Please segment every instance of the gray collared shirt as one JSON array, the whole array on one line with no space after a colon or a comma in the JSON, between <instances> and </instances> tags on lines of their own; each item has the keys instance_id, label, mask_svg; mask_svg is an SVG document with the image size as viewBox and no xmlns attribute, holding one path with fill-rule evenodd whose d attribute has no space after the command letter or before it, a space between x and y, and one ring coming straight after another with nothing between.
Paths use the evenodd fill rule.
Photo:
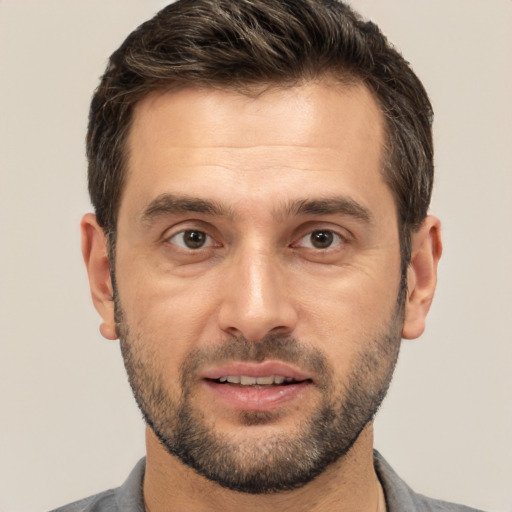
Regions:
<instances>
[{"instance_id":1,"label":"gray collared shirt","mask_svg":"<svg viewBox=\"0 0 512 512\"><path fill-rule=\"evenodd\" d=\"M460 505L432 499L416 493L399 477L379 453L374 451L374 462L376 471L383 488L386 499L387 512L482 512L475 509ZM141 459L137 464L121 487L103 492L57 509L51 512L145 512L143 501L142 487L145 468L145 459Z\"/></svg>"}]
</instances>

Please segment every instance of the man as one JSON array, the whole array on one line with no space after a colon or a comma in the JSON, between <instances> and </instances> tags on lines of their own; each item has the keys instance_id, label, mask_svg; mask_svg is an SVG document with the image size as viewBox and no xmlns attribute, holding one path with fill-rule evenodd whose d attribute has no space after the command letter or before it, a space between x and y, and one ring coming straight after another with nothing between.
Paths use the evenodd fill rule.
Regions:
<instances>
[{"instance_id":1,"label":"man","mask_svg":"<svg viewBox=\"0 0 512 512\"><path fill-rule=\"evenodd\" d=\"M388 389L402 339L420 336L434 293L441 245L439 220L428 215L433 176L430 102L419 80L373 24L364 22L347 6L333 0L180 0L134 31L114 54L92 101L88 136L89 190L96 211L82 220L83 251L94 303L102 318L101 334L108 339L118 339L133 392L147 424L147 454L121 488L89 498L58 510L117 511L229 511L233 510L358 511L471 510L415 495L373 449L373 418Z\"/></svg>"}]
</instances>

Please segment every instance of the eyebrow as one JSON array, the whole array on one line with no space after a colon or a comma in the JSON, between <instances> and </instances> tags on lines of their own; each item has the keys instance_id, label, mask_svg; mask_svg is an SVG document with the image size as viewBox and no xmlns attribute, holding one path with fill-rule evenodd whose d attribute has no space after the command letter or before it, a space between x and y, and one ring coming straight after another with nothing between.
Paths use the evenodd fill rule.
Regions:
<instances>
[{"instance_id":1,"label":"eyebrow","mask_svg":"<svg viewBox=\"0 0 512 512\"><path fill-rule=\"evenodd\" d=\"M287 206L285 214L290 215L328 215L339 214L355 218L366 223L371 223L373 220L373 216L370 210L352 199L342 196L329 197L318 199L307 199L290 202Z\"/></svg>"},{"instance_id":2,"label":"eyebrow","mask_svg":"<svg viewBox=\"0 0 512 512\"><path fill-rule=\"evenodd\" d=\"M149 223L163 216L184 213L198 213L213 216L232 217L232 213L229 209L217 202L209 200L187 196L164 193L152 200L144 210L141 216L143 223Z\"/></svg>"},{"instance_id":3,"label":"eyebrow","mask_svg":"<svg viewBox=\"0 0 512 512\"><path fill-rule=\"evenodd\" d=\"M152 200L144 210L141 217L143 223L149 224L161 217L168 215L187 213L197 213L209 216L234 218L234 210L215 201L194 197L164 193ZM277 207L273 213L274 217L281 219L293 216L310 215L332 215L337 214L351 217L369 224L373 221L373 216L369 209L349 198L342 196L331 197L315 199L303 199L291 201L282 208Z\"/></svg>"}]
</instances>

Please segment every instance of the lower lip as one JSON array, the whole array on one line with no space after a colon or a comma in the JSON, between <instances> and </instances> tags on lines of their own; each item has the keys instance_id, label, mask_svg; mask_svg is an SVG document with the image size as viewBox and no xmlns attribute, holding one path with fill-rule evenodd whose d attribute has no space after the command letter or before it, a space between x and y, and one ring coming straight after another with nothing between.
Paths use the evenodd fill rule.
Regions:
<instances>
[{"instance_id":1,"label":"lower lip","mask_svg":"<svg viewBox=\"0 0 512 512\"><path fill-rule=\"evenodd\" d=\"M270 387L259 387L224 384L211 380L204 380L206 386L214 393L215 397L221 400L227 405L241 410L262 411L269 411L285 405L299 398L312 384L309 380L297 383L284 385L278 385Z\"/></svg>"}]
</instances>

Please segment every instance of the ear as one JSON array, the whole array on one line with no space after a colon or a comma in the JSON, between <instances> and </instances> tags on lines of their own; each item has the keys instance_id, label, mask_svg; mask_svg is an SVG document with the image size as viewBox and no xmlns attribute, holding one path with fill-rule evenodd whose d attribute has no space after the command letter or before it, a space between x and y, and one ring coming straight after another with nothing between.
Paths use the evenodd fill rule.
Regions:
<instances>
[{"instance_id":1,"label":"ear","mask_svg":"<svg viewBox=\"0 0 512 512\"><path fill-rule=\"evenodd\" d=\"M437 266L442 253L441 229L440 220L432 216L427 216L420 228L411 234L411 262L408 269L407 278L407 297L405 307L405 315L402 333L402 338L413 339L419 337L425 329L425 321L432 302L437 282Z\"/></svg>"},{"instance_id":2,"label":"ear","mask_svg":"<svg viewBox=\"0 0 512 512\"><path fill-rule=\"evenodd\" d=\"M92 298L95 307L103 320L100 326L100 332L106 339L113 340L118 338L114 314L113 288L111 280L107 240L103 230L97 222L95 215L91 214L86 214L81 220L82 253L87 270Z\"/></svg>"}]
</instances>

